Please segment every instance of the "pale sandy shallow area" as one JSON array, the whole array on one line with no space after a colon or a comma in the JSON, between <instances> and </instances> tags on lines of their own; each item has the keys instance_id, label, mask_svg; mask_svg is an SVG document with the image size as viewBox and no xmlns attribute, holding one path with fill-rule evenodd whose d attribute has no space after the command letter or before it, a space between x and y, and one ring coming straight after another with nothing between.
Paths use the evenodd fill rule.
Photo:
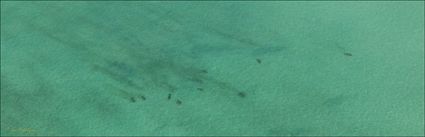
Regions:
<instances>
[{"instance_id":1,"label":"pale sandy shallow area","mask_svg":"<svg viewBox=\"0 0 425 137\"><path fill-rule=\"evenodd\" d=\"M322 136L365 136L370 135L419 136L424 134L424 2L11 2L1 1L1 135L72 135L77 136L100 135L187 135L239 135Z\"/></svg>"}]
</instances>

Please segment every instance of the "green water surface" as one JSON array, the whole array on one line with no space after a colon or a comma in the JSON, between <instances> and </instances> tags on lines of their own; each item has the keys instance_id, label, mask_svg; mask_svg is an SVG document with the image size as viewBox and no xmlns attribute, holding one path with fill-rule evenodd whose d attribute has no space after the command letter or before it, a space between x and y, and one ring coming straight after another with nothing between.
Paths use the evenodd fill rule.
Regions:
<instances>
[{"instance_id":1,"label":"green water surface","mask_svg":"<svg viewBox=\"0 0 425 137\"><path fill-rule=\"evenodd\" d=\"M424 2L388 2L366 1L349 2L335 1L300 2L270 1L257 2L220 1L198 2L194 1L164 2L119 1L111 2L94 1L90 2L80 1L55 2L1 1L1 136L24 135L35 135L110 136L114 135L137 136L240 136L244 135L257 136L370 136L374 135L389 136L424 136Z\"/></svg>"}]
</instances>

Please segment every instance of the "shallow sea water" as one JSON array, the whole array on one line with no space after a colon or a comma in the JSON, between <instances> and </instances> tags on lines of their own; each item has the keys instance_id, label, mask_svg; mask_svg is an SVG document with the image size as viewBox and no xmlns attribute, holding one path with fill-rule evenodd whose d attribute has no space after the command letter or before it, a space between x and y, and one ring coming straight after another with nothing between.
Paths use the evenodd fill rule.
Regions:
<instances>
[{"instance_id":1,"label":"shallow sea water","mask_svg":"<svg viewBox=\"0 0 425 137\"><path fill-rule=\"evenodd\" d=\"M282 1L250 2L211 1L207 2L142 2L138 1L94 2L33 2L1 1L1 136L21 135L33 135L111 136L115 135L132 136L225 136L261 136L370 136L374 135L409 136L424 136L424 2L328 2L286 2Z\"/></svg>"}]
</instances>

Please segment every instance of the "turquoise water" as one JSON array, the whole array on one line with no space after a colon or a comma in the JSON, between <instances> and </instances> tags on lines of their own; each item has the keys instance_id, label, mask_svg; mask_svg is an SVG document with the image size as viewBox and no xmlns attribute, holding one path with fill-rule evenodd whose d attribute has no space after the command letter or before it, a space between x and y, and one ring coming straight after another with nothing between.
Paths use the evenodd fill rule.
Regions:
<instances>
[{"instance_id":1,"label":"turquoise water","mask_svg":"<svg viewBox=\"0 0 425 137\"><path fill-rule=\"evenodd\" d=\"M235 135L326 136L364 136L369 135L424 136L424 2L214 2L25 2L1 1L1 135L156 135Z\"/></svg>"}]
</instances>

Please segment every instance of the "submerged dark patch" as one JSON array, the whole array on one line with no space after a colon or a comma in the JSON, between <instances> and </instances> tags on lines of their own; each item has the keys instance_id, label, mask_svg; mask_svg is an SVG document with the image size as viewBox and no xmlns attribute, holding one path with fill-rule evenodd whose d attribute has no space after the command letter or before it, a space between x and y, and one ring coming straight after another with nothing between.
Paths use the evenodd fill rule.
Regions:
<instances>
[{"instance_id":1,"label":"submerged dark patch","mask_svg":"<svg viewBox=\"0 0 425 137\"><path fill-rule=\"evenodd\" d=\"M245 98L246 97L246 93L242 92L238 92L238 94L237 95L242 98Z\"/></svg>"},{"instance_id":2,"label":"submerged dark patch","mask_svg":"<svg viewBox=\"0 0 425 137\"><path fill-rule=\"evenodd\" d=\"M176 104L179 105L183 104L182 103L182 101L180 100L176 100Z\"/></svg>"},{"instance_id":3,"label":"submerged dark patch","mask_svg":"<svg viewBox=\"0 0 425 137\"><path fill-rule=\"evenodd\" d=\"M256 62L259 64L263 63L262 62L262 60L260 59L256 59Z\"/></svg>"},{"instance_id":4,"label":"submerged dark patch","mask_svg":"<svg viewBox=\"0 0 425 137\"><path fill-rule=\"evenodd\" d=\"M140 95L139 98L143 100L146 100L146 97L142 95Z\"/></svg>"},{"instance_id":5,"label":"submerged dark patch","mask_svg":"<svg viewBox=\"0 0 425 137\"><path fill-rule=\"evenodd\" d=\"M354 56L350 53L344 53L345 56Z\"/></svg>"},{"instance_id":6,"label":"submerged dark patch","mask_svg":"<svg viewBox=\"0 0 425 137\"><path fill-rule=\"evenodd\" d=\"M130 97L130 102L134 103L135 101L136 103L136 99L134 97Z\"/></svg>"},{"instance_id":7,"label":"submerged dark patch","mask_svg":"<svg viewBox=\"0 0 425 137\"><path fill-rule=\"evenodd\" d=\"M168 94L167 99L168 100L170 100L172 96L172 94Z\"/></svg>"}]
</instances>

